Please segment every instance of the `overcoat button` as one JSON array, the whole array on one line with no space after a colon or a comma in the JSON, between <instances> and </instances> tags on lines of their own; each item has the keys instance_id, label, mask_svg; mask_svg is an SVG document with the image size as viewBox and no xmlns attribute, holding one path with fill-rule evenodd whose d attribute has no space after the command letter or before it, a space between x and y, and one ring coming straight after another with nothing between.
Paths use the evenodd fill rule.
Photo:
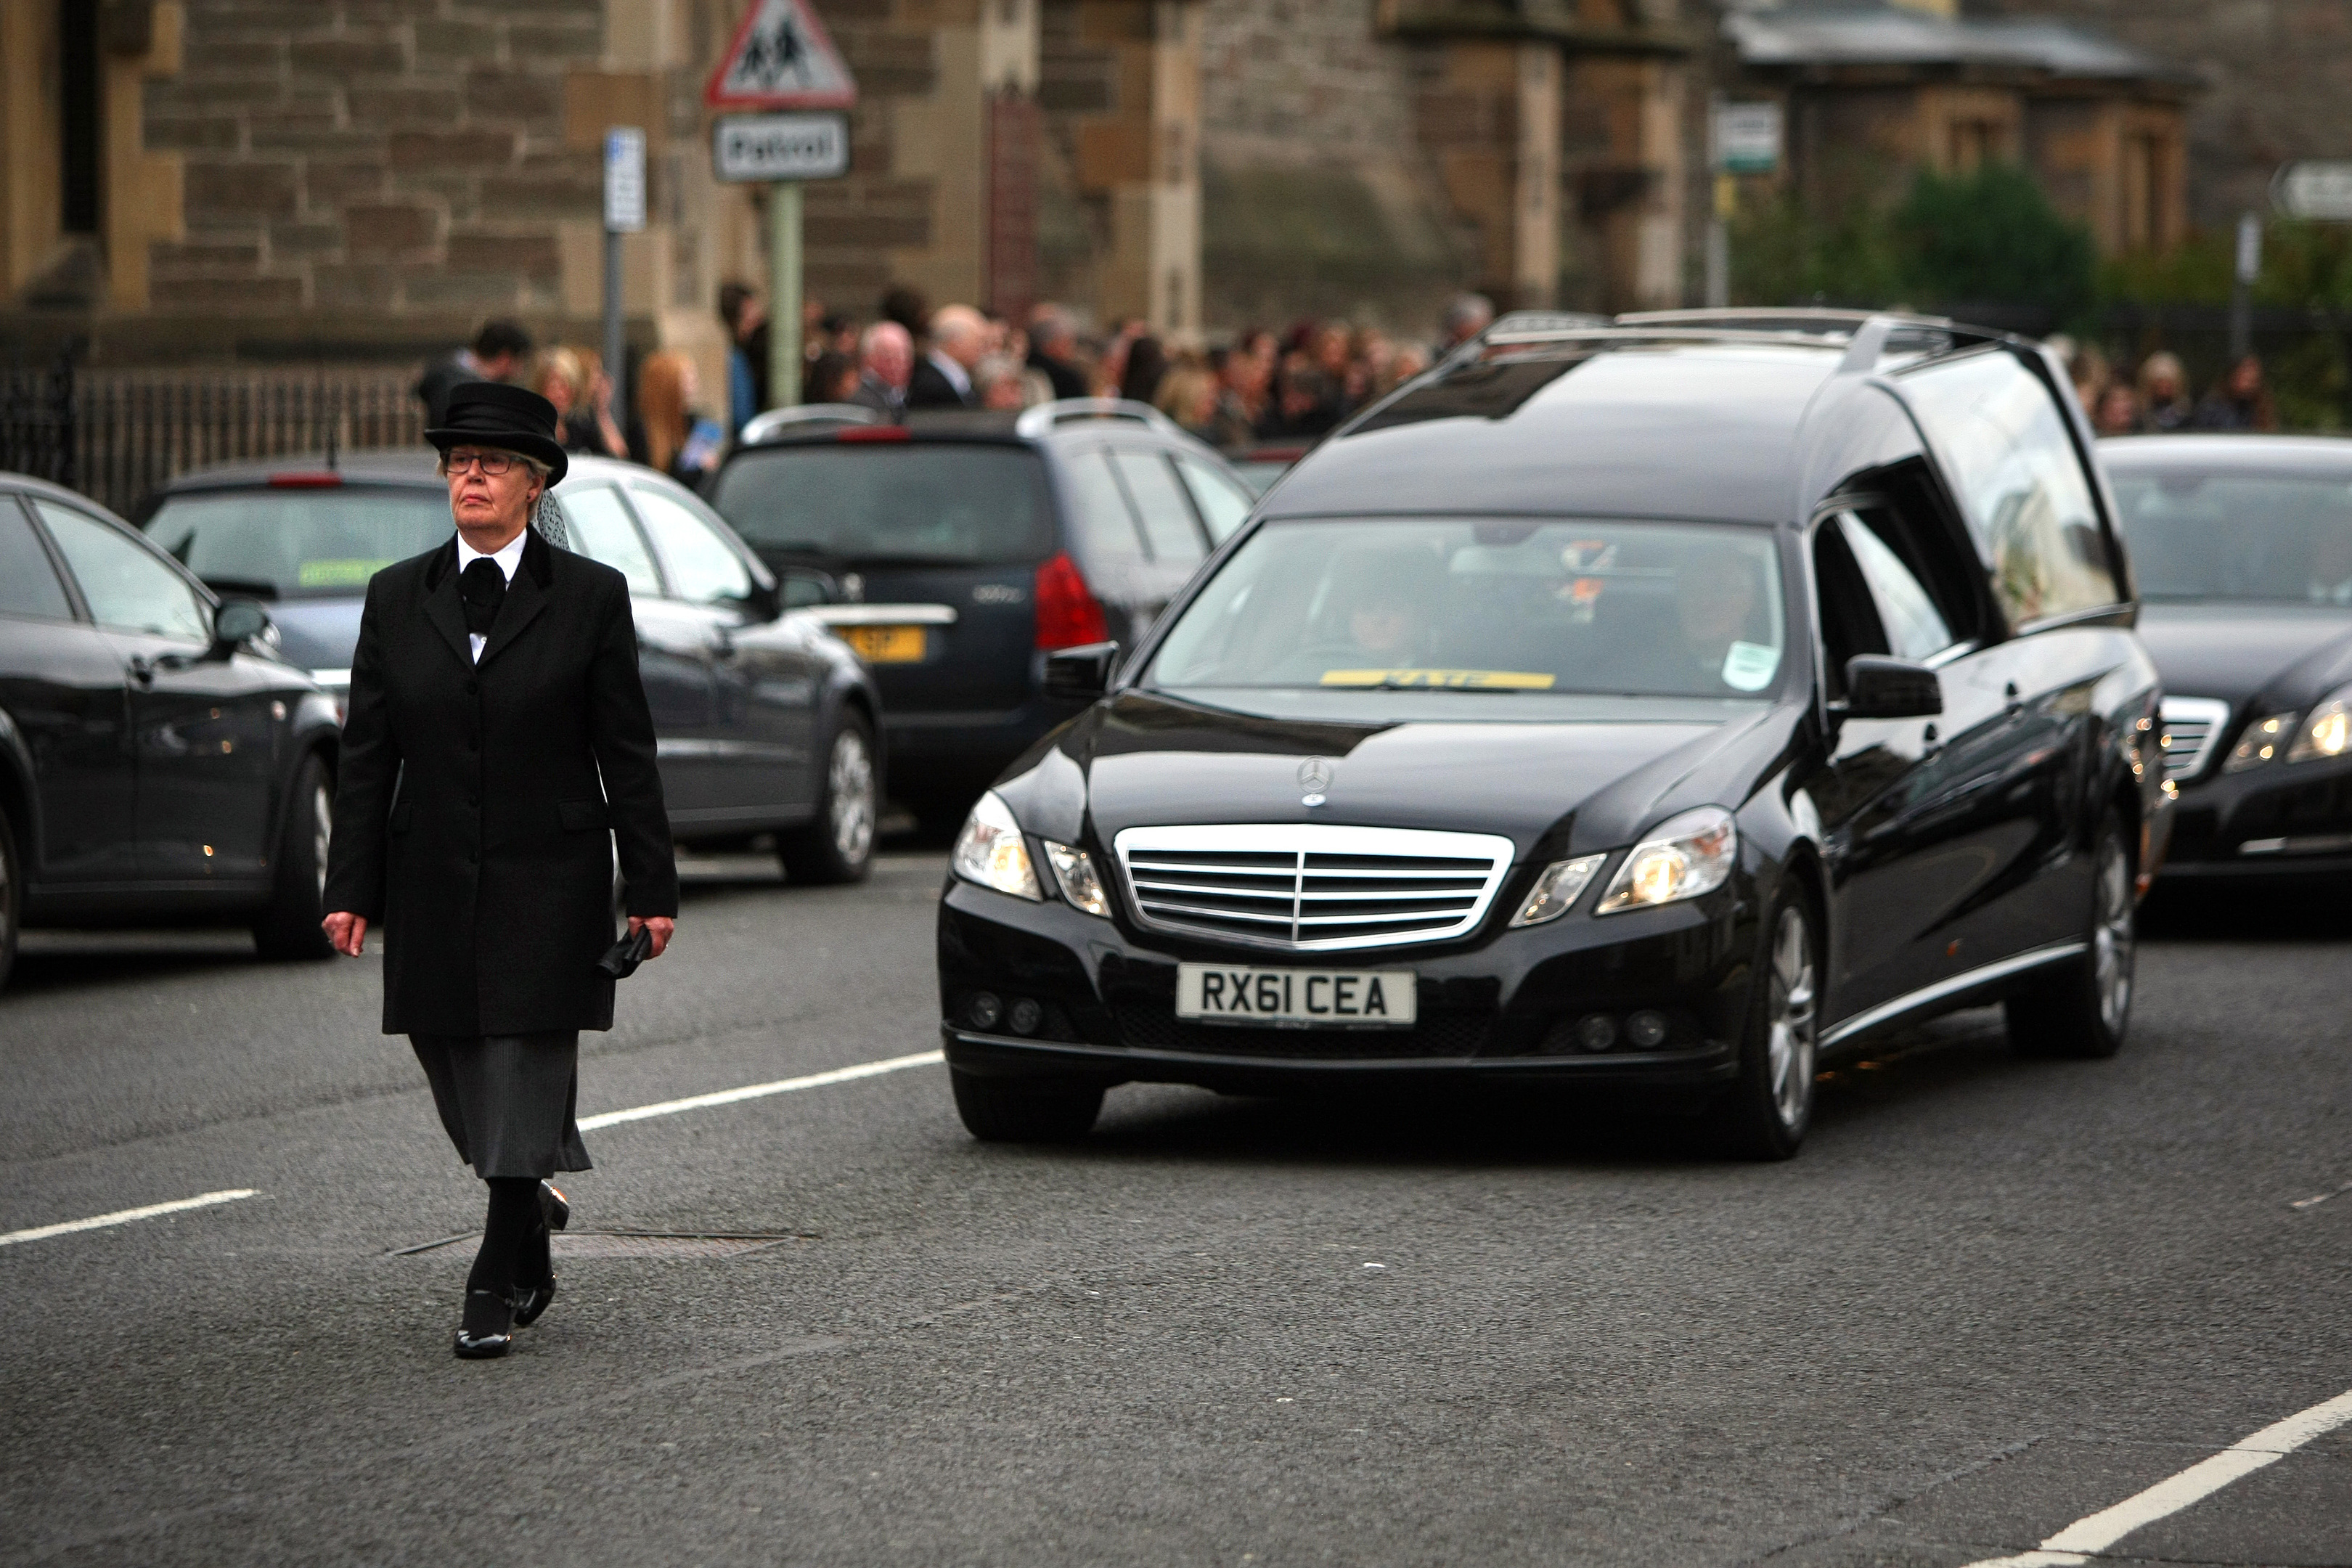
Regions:
<instances>
[{"instance_id":1,"label":"overcoat button","mask_svg":"<svg viewBox=\"0 0 2352 1568\"><path fill-rule=\"evenodd\" d=\"M470 679L466 683L465 690L467 695L478 695L479 690L478 680Z\"/></svg>"}]
</instances>

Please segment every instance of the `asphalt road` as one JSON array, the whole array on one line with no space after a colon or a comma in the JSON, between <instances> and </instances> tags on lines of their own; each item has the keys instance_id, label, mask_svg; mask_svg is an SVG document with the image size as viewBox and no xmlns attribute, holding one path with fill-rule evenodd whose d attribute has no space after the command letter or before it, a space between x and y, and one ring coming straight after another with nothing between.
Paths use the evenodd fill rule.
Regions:
<instances>
[{"instance_id":1,"label":"asphalt road","mask_svg":"<svg viewBox=\"0 0 2352 1568\"><path fill-rule=\"evenodd\" d=\"M35 937L0 1007L0 1233L230 1189L257 1196L0 1248L0 1561L133 1563L1513 1564L1963 1564L2020 1550L2352 1384L2352 916L2323 894L2178 902L2144 952L2133 1041L2112 1063L2023 1063L2007 1055L1994 1014L1964 1014L1835 1075L1803 1156L1769 1168L1708 1160L1671 1122L1543 1100L1324 1107L1126 1088L1087 1145L1057 1152L983 1147L964 1137L934 1064L591 1131L596 1170L570 1182L577 1229L782 1237L720 1255L614 1256L660 1244L584 1233L558 1261L563 1294L505 1362L460 1364L447 1348L470 1245L399 1253L477 1226L480 1190L448 1152L404 1042L376 1034L378 961L260 965L237 937ZM695 879L675 951L624 987L621 1027L583 1042L583 1113L617 1110L925 1051L937 1045L929 946L939 858L899 854L855 890L790 889L754 871ZM2103 1563L2352 1563L2352 1424L2124 1540Z\"/></svg>"}]
</instances>

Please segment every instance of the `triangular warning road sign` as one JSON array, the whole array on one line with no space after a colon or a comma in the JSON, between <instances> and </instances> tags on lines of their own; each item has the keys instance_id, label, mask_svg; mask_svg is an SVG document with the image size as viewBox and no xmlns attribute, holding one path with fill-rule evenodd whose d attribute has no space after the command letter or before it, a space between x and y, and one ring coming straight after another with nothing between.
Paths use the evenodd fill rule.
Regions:
<instances>
[{"instance_id":1,"label":"triangular warning road sign","mask_svg":"<svg viewBox=\"0 0 2352 1568\"><path fill-rule=\"evenodd\" d=\"M754 0L738 30L728 54L706 85L706 104L712 109L846 109L856 104L856 86L848 68L808 0Z\"/></svg>"}]
</instances>

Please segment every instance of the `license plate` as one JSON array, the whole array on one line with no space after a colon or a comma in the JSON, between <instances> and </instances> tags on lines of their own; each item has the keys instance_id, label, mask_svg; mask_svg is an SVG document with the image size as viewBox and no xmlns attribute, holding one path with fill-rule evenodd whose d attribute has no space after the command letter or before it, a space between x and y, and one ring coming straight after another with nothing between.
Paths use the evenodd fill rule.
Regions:
<instances>
[{"instance_id":1,"label":"license plate","mask_svg":"<svg viewBox=\"0 0 2352 1568\"><path fill-rule=\"evenodd\" d=\"M1176 1013L1180 1018L1207 1022L1266 1023L1358 1027L1408 1026L1416 1022L1415 974L1410 971L1275 969L1181 963L1178 970Z\"/></svg>"},{"instance_id":2,"label":"license plate","mask_svg":"<svg viewBox=\"0 0 2352 1568\"><path fill-rule=\"evenodd\" d=\"M868 664L920 662L926 653L926 635L922 626L866 625L836 627L836 632Z\"/></svg>"}]
</instances>

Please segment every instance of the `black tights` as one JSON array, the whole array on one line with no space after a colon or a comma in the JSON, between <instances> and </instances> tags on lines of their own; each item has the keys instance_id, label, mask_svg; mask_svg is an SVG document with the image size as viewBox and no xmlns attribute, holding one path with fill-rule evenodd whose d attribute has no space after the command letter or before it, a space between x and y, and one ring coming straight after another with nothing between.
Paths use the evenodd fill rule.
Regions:
<instances>
[{"instance_id":1,"label":"black tights","mask_svg":"<svg viewBox=\"0 0 2352 1568\"><path fill-rule=\"evenodd\" d=\"M549 1234L541 1204L539 1181L534 1178L488 1178L488 1205L483 1239L467 1279L467 1291L485 1290L508 1298L545 1281L551 1271Z\"/></svg>"}]
</instances>

